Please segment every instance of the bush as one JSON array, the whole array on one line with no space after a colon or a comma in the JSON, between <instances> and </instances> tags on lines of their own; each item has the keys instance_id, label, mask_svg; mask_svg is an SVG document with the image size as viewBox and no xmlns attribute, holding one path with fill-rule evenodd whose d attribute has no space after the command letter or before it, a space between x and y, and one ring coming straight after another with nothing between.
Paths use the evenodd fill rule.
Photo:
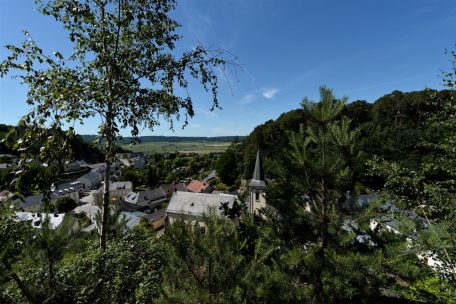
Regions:
<instances>
[{"instance_id":1,"label":"bush","mask_svg":"<svg viewBox=\"0 0 456 304\"><path fill-rule=\"evenodd\" d=\"M75 201L71 198L69 197L59 197L54 205L57 212L62 213L66 213L72 210L77 207L77 205Z\"/></svg>"}]
</instances>

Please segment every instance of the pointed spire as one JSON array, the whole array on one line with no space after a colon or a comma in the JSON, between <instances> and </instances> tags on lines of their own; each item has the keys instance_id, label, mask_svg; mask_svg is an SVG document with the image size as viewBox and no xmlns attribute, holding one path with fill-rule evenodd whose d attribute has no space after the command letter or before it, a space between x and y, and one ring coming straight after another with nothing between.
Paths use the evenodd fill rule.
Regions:
<instances>
[{"instance_id":1,"label":"pointed spire","mask_svg":"<svg viewBox=\"0 0 456 304\"><path fill-rule=\"evenodd\" d=\"M255 167L252 180L264 181L264 175L262 163L260 155L260 149L258 145Z\"/></svg>"}]
</instances>

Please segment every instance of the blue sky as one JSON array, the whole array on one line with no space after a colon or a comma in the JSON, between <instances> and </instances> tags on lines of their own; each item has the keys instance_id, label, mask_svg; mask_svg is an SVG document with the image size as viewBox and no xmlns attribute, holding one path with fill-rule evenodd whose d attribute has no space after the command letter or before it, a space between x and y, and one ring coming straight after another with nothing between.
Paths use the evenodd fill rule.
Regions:
<instances>
[{"instance_id":1,"label":"blue sky","mask_svg":"<svg viewBox=\"0 0 456 304\"><path fill-rule=\"evenodd\" d=\"M178 43L178 51L182 52L201 42L205 45L227 50L236 55L242 68L227 79L222 79L219 98L223 110L210 111L210 96L197 85L192 83L190 93L194 100L195 116L183 131L178 126L173 134L166 123L152 131L145 128L140 135L216 136L225 135L247 135L258 125L270 119L275 119L282 113L299 107L300 100L305 96L317 101L319 85L326 85L333 89L336 96L348 96L350 101L361 99L372 101L394 90L408 91L421 90L426 87L441 89L441 70L450 69L449 56L445 55L445 49L454 49L456 41L456 0L322 0L318 1L280 0L181 0L172 16L183 25L179 32L185 37ZM72 52L65 33L53 19L36 13L32 0L0 0L0 46L7 44L18 44L24 39L21 30L27 29L39 45L49 52L60 50L67 55ZM24 100L28 89L15 79L0 79L0 123L15 124L29 109ZM81 134L96 134L99 121L93 119L76 129ZM6 49L0 48L0 60L6 57ZM128 130L121 130L124 136L128 136Z\"/></svg>"}]
</instances>

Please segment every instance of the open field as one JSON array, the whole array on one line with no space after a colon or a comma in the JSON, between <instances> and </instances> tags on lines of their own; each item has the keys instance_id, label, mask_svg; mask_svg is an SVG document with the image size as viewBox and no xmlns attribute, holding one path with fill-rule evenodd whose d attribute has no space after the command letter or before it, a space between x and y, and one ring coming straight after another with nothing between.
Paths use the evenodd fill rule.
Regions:
<instances>
[{"instance_id":1,"label":"open field","mask_svg":"<svg viewBox=\"0 0 456 304\"><path fill-rule=\"evenodd\" d=\"M200 141L189 141L187 142L149 142L132 145L124 144L120 145L122 148L130 150L134 152L142 152L148 154L156 152L161 153L173 152L186 153L194 153L205 154L213 152L224 152L232 142L222 142Z\"/></svg>"}]
</instances>

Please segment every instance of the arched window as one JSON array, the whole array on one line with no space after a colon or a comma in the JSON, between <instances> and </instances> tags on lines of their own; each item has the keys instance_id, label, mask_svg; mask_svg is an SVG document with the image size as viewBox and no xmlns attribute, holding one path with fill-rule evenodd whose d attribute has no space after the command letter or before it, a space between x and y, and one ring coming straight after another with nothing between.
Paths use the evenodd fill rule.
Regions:
<instances>
[{"instance_id":1,"label":"arched window","mask_svg":"<svg viewBox=\"0 0 456 304\"><path fill-rule=\"evenodd\" d=\"M260 193L259 192L255 192L255 200L258 201L260 200Z\"/></svg>"}]
</instances>

